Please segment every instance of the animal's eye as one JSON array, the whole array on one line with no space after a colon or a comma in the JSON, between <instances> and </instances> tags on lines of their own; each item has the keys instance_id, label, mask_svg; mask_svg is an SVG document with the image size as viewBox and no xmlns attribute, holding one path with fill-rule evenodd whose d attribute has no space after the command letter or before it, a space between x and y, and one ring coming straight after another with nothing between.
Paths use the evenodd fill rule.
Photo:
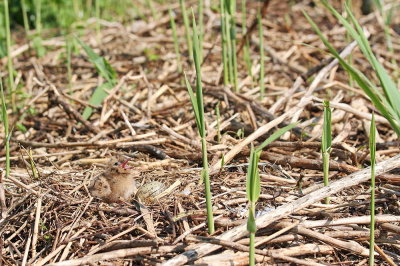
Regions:
<instances>
[{"instance_id":1,"label":"animal's eye","mask_svg":"<svg viewBox=\"0 0 400 266\"><path fill-rule=\"evenodd\" d=\"M117 166L119 165L119 162L116 162L112 165Z\"/></svg>"}]
</instances>

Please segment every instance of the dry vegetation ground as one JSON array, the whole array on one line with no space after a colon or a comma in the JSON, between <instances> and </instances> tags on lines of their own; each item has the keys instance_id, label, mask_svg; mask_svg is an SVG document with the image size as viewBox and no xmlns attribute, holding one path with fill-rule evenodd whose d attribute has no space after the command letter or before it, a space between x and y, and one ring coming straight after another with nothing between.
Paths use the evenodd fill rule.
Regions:
<instances>
[{"instance_id":1,"label":"dry vegetation ground","mask_svg":"<svg viewBox=\"0 0 400 266\"><path fill-rule=\"evenodd\" d=\"M100 261L102 265L154 264L166 261L186 251L185 255L176 257L169 265L183 263L190 258L197 264L207 263L218 265L246 265L248 260L245 226L247 212L245 188L246 165L249 152L247 144L240 146L258 128L272 121L267 128L262 127L257 142L266 138L281 122L302 121L297 129L270 145L261 156L262 195L257 208L261 217L257 234L257 262L270 265L299 264L366 265L368 256L369 222L369 191L368 172L358 172L369 164L368 133L370 115L374 108L361 90L349 84L348 75L335 65L328 65L330 56L322 51L324 47L303 16L301 10L307 10L338 49L349 45L343 28L325 10L308 5L308 1L300 1L290 7L283 1L272 1L264 21L265 44L268 57L266 64L266 97L260 102L256 83L248 76L241 55L239 69L240 93L235 93L221 85L221 54L218 14L206 10L203 76L210 161L214 171L211 176L216 232L212 237L207 235L205 205L203 186L199 184L201 161L200 144L188 95L178 71L166 6L157 6L164 16L153 22L133 21L126 26L115 23L102 23L101 44L97 45L95 32L88 29L82 39L108 60L118 73L119 83L86 124L79 122L79 117L95 87L102 82L93 66L83 52L72 57L73 77L69 87L62 38L49 39L45 43L49 50L43 58L36 58L33 50L22 42L14 50L23 49L13 57L19 80L27 97L19 115L23 115L19 122L28 129L25 134L15 128L12 140L12 169L10 178L3 179L7 209L0 223L2 240L1 263L6 265L59 263L56 265L95 264ZM112 156L130 156L134 158L132 165L141 170L139 181L142 185L156 179L174 188L168 195L139 208L137 203L107 204L90 197L87 187L91 179L103 171L102 165ZM380 265L400 264L399 211L400 172L387 171L399 166L399 160L394 159L376 169L382 174L378 179L377 202L376 262ZM335 143L331 159L331 182L338 181L332 190L322 190L322 165L320 146L322 108L319 99L330 98L333 108L333 135ZM392 32L395 54L387 53L383 31L374 14L360 18L371 34L370 41L374 51L390 72L398 75L398 67L391 62L399 60L400 43L398 33ZM399 141L384 118L377 117L377 127L379 131L378 163L399 153ZM352 60L367 75L374 79L371 69L357 48L351 47ZM258 34L253 32L251 45L256 75L258 61ZM215 106L220 102L222 139L217 143ZM39 178L33 178L27 152L31 147ZM178 14L178 29L182 50L186 50L181 19ZM182 66L193 80L194 72L187 59ZM249 26L256 10L254 4L248 8ZM219 172L218 161L224 153L227 164ZM321 200L331 192L331 204L323 205ZM2 148L0 161L4 167L4 152ZM14 127L17 115L11 115L11 122ZM240 138L237 133L242 128L244 137ZM316 66L323 67L310 72Z\"/></svg>"}]
</instances>

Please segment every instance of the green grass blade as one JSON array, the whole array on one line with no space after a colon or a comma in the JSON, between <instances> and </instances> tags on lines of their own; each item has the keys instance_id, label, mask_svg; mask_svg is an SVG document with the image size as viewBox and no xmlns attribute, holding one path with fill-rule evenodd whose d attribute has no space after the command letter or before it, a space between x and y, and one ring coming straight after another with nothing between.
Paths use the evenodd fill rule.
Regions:
<instances>
[{"instance_id":1,"label":"green grass blade","mask_svg":"<svg viewBox=\"0 0 400 266\"><path fill-rule=\"evenodd\" d=\"M5 97L4 95L3 84L1 79L0 78L1 95L1 99L2 103L1 107L2 111L2 120L4 128L5 138L5 144L6 164L6 173L5 177L8 177L10 174L10 139L9 126L7 110Z\"/></svg>"},{"instance_id":2,"label":"green grass blade","mask_svg":"<svg viewBox=\"0 0 400 266\"><path fill-rule=\"evenodd\" d=\"M201 62L199 48L200 50L199 45L198 32L194 15L192 10L192 14L193 18L192 20L193 32L193 57L195 66L196 74L196 93L198 112L200 124L201 124L199 128L201 138L205 137L204 111L203 96L202 88L201 73Z\"/></svg>"},{"instance_id":3,"label":"green grass blade","mask_svg":"<svg viewBox=\"0 0 400 266\"><path fill-rule=\"evenodd\" d=\"M375 175L376 153L376 134L375 117L373 112L371 121L370 132L369 144L371 163L371 192L370 211L371 215L370 224L370 244L369 261L369 265L372 266L374 265L374 252L375 234L374 229L375 231Z\"/></svg>"},{"instance_id":4,"label":"green grass blade","mask_svg":"<svg viewBox=\"0 0 400 266\"><path fill-rule=\"evenodd\" d=\"M246 184L246 192L248 200L252 202L256 202L257 201L260 194L260 181L258 168L258 164L260 156L261 151L256 151L252 145L250 156L248 169L247 173Z\"/></svg>"},{"instance_id":5,"label":"green grass blade","mask_svg":"<svg viewBox=\"0 0 400 266\"><path fill-rule=\"evenodd\" d=\"M109 83L104 83L97 87L89 100L89 104L96 106L100 106L103 101L108 95L107 91L111 90L114 87ZM88 119L91 115L93 111L93 108L89 106L87 106L82 114L82 116L84 119Z\"/></svg>"},{"instance_id":6,"label":"green grass blade","mask_svg":"<svg viewBox=\"0 0 400 266\"><path fill-rule=\"evenodd\" d=\"M358 84L368 96L382 115L387 119L398 136L400 136L400 122L397 118L396 112L374 85L359 71L350 65L344 60L340 56L338 52L335 49L328 41L311 18L309 17L307 13L303 12L305 16L313 28L319 36L325 45L329 50L339 61L341 65Z\"/></svg>"},{"instance_id":7,"label":"green grass blade","mask_svg":"<svg viewBox=\"0 0 400 266\"><path fill-rule=\"evenodd\" d=\"M331 126L331 111L329 101L324 101L324 117L323 124L322 143L322 151L323 153L330 152L332 139Z\"/></svg>"},{"instance_id":8,"label":"green grass blade","mask_svg":"<svg viewBox=\"0 0 400 266\"><path fill-rule=\"evenodd\" d=\"M271 143L275 140L279 138L281 136L286 132L290 130L296 126L298 125L298 121L297 123L293 123L280 129L275 132L262 143L256 150L256 151L260 151L266 146Z\"/></svg>"},{"instance_id":9,"label":"green grass blade","mask_svg":"<svg viewBox=\"0 0 400 266\"><path fill-rule=\"evenodd\" d=\"M112 86L116 86L117 75L115 71L105 58L102 57L97 54L87 45L81 40L77 38L78 43L80 44L88 56L90 61L94 64L97 70L101 76L109 82Z\"/></svg>"},{"instance_id":10,"label":"green grass blade","mask_svg":"<svg viewBox=\"0 0 400 266\"><path fill-rule=\"evenodd\" d=\"M194 95L192 87L191 87L190 83L187 78L186 74L184 71L184 76L186 85L189 95L189 97L191 101L194 113L195 113L195 119L197 127L200 128L201 124L200 116L199 112L199 108L197 102L196 96Z\"/></svg>"}]
</instances>

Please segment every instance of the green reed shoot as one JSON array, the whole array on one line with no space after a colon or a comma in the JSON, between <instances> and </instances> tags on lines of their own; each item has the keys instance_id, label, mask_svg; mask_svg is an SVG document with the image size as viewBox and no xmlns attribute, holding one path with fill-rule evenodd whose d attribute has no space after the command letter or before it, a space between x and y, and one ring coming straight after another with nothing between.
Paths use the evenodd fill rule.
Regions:
<instances>
[{"instance_id":1,"label":"green reed shoot","mask_svg":"<svg viewBox=\"0 0 400 266\"><path fill-rule=\"evenodd\" d=\"M275 132L269 137L255 150L252 144L250 155L249 164L247 172L246 183L246 191L247 197L250 203L249 210L249 214L247 222L247 230L250 234L250 240L249 265L255 265L255 235L257 228L255 220L255 214L256 204L258 200L260 193L261 188L260 183L260 179L258 165L261 153L264 148L282 135L286 132L290 130L297 125L297 123L293 123Z\"/></svg>"},{"instance_id":2,"label":"green reed shoot","mask_svg":"<svg viewBox=\"0 0 400 266\"><path fill-rule=\"evenodd\" d=\"M322 146L323 168L323 174L324 186L328 186L329 184L329 162L331 150L332 135L331 134L331 111L329 101L324 101L324 114L322 138ZM329 198L328 196L325 200L325 204L329 204Z\"/></svg>"},{"instance_id":3,"label":"green reed shoot","mask_svg":"<svg viewBox=\"0 0 400 266\"><path fill-rule=\"evenodd\" d=\"M201 140L202 152L203 168L201 173L202 181L204 180L205 188L207 215L208 230L209 234L213 234L215 230L214 227L214 223L212 206L211 197L211 188L210 183L208 161L207 154L206 131L204 117L204 113L203 94L202 90L200 62L199 45L198 32L194 16L193 14L193 56L196 73L196 95L194 95L192 88L185 74L185 80L189 95L191 101L195 116L196 123Z\"/></svg>"},{"instance_id":4,"label":"green reed shoot","mask_svg":"<svg viewBox=\"0 0 400 266\"><path fill-rule=\"evenodd\" d=\"M203 60L203 48L204 30L204 15L203 11L204 7L204 0L198 0L198 18L199 42L199 56L201 61L200 61L202 64Z\"/></svg>"},{"instance_id":5,"label":"green reed shoot","mask_svg":"<svg viewBox=\"0 0 400 266\"><path fill-rule=\"evenodd\" d=\"M220 0L221 19L222 39L222 53L224 72L224 85L232 85L236 92L238 89L237 67L236 46L236 25L235 21L236 7L236 1L232 0Z\"/></svg>"},{"instance_id":6,"label":"green reed shoot","mask_svg":"<svg viewBox=\"0 0 400 266\"><path fill-rule=\"evenodd\" d=\"M173 12L170 7L169 9L170 23L171 26L174 43L174 47L177 58L177 64L179 73L181 73L183 72L182 68L182 64L181 59L179 47L179 41L177 33L175 21Z\"/></svg>"},{"instance_id":7,"label":"green reed shoot","mask_svg":"<svg viewBox=\"0 0 400 266\"><path fill-rule=\"evenodd\" d=\"M264 41L263 34L263 30L261 14L259 9L257 14L259 33L259 39L260 59L260 79L259 83L260 91L260 99L263 99L265 91L264 76L264 65L265 61L264 60L264 50L263 39Z\"/></svg>"},{"instance_id":8,"label":"green reed shoot","mask_svg":"<svg viewBox=\"0 0 400 266\"><path fill-rule=\"evenodd\" d=\"M260 185L260 179L258 167L258 163L261 155L261 150L255 150L252 144L251 150L248 169L247 173L246 188L247 197L250 203L249 210L249 214L247 222L247 230L250 234L250 242L249 261L249 265L255 265L255 234L257 230L255 219L256 203L260 195L261 186Z\"/></svg>"},{"instance_id":9,"label":"green reed shoot","mask_svg":"<svg viewBox=\"0 0 400 266\"><path fill-rule=\"evenodd\" d=\"M377 86L360 71L340 57L339 53L336 50L329 42L309 16L305 12L304 14L312 26L332 55L339 60L340 64L357 83L367 95L378 110L389 122L399 138L400 136L400 93L396 85L382 65L375 56L361 27L352 13L348 4L345 4L345 8L348 15L348 21L339 13L325 0L321 1L327 9L340 21L352 37L358 44L360 49L371 65L380 82L379 86L382 87L383 95L380 91Z\"/></svg>"},{"instance_id":10,"label":"green reed shoot","mask_svg":"<svg viewBox=\"0 0 400 266\"><path fill-rule=\"evenodd\" d=\"M190 31L190 27L189 20L186 9L185 4L185 0L179 0L181 11L183 21L185 30L185 33L188 50L190 58L193 59L192 40L191 41Z\"/></svg>"},{"instance_id":11,"label":"green reed shoot","mask_svg":"<svg viewBox=\"0 0 400 266\"><path fill-rule=\"evenodd\" d=\"M11 53L11 41L10 24L8 0L4 1L5 24L6 39L7 57L8 81L8 91L11 98L11 102L13 111L16 111L16 98L14 80L14 71Z\"/></svg>"},{"instance_id":12,"label":"green reed shoot","mask_svg":"<svg viewBox=\"0 0 400 266\"><path fill-rule=\"evenodd\" d=\"M250 39L246 38L245 43L243 49L243 55L244 59L247 69L249 76L253 78L252 71L252 64L250 54L250 45L249 40ZM241 4L242 18L242 36L246 36L247 30L246 8L246 0L242 0Z\"/></svg>"},{"instance_id":13,"label":"green reed shoot","mask_svg":"<svg viewBox=\"0 0 400 266\"><path fill-rule=\"evenodd\" d=\"M35 7L35 28L36 32L34 37L33 38L33 47L34 47L36 51L38 56L40 57L44 56L45 52L45 49L43 45L42 44L41 34L42 30L41 13L42 0L36 0L34 1Z\"/></svg>"},{"instance_id":14,"label":"green reed shoot","mask_svg":"<svg viewBox=\"0 0 400 266\"><path fill-rule=\"evenodd\" d=\"M1 96L2 104L1 108L2 112L2 119L4 128L5 136L5 143L6 163L6 177L8 177L10 173L10 141L9 126L7 110L5 97L4 95L3 84L1 79L0 78Z\"/></svg>"},{"instance_id":15,"label":"green reed shoot","mask_svg":"<svg viewBox=\"0 0 400 266\"><path fill-rule=\"evenodd\" d=\"M228 52L228 38L227 31L225 23L225 6L224 1L226 0L220 0L221 23L221 31L222 39L221 37L222 47L222 53L223 73L223 78L224 84L226 87L229 83L229 79Z\"/></svg>"},{"instance_id":16,"label":"green reed shoot","mask_svg":"<svg viewBox=\"0 0 400 266\"><path fill-rule=\"evenodd\" d=\"M21 0L20 3L21 1L21 7L22 11L23 21L25 32L28 36L30 28L29 25L28 17L27 13L27 9L26 5L25 0Z\"/></svg>"},{"instance_id":17,"label":"green reed shoot","mask_svg":"<svg viewBox=\"0 0 400 266\"><path fill-rule=\"evenodd\" d=\"M369 265L372 266L374 265L374 252L375 234L374 229L375 231L375 175L376 153L376 133L375 118L374 113L372 113L372 117L370 129L369 147L370 151L371 169L371 188L370 211L371 215L370 224L370 240L369 261Z\"/></svg>"}]
</instances>

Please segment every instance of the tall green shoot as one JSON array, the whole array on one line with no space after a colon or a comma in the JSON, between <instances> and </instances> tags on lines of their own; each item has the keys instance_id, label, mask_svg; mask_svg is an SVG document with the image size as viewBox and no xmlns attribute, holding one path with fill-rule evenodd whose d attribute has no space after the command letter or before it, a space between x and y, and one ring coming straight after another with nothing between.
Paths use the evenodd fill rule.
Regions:
<instances>
[{"instance_id":1,"label":"tall green shoot","mask_svg":"<svg viewBox=\"0 0 400 266\"><path fill-rule=\"evenodd\" d=\"M7 58L8 80L8 88L9 94L11 98L12 107L13 111L16 111L16 98L14 80L14 71L11 52L11 41L10 24L9 11L8 0L4 1L5 24L6 38Z\"/></svg>"},{"instance_id":2,"label":"tall green shoot","mask_svg":"<svg viewBox=\"0 0 400 266\"><path fill-rule=\"evenodd\" d=\"M41 13L42 1L40 0L36 0L34 1L35 7L35 28L36 32L34 37L33 40L33 47L34 47L36 51L38 56L40 57L44 56L45 52L45 49L43 45L42 44L41 34L42 30Z\"/></svg>"},{"instance_id":3,"label":"tall green shoot","mask_svg":"<svg viewBox=\"0 0 400 266\"><path fill-rule=\"evenodd\" d=\"M188 50L190 58L193 59L192 41L190 35L190 27L189 20L186 9L184 0L179 0L181 11L183 22L184 23L185 33Z\"/></svg>"},{"instance_id":4,"label":"tall green shoot","mask_svg":"<svg viewBox=\"0 0 400 266\"><path fill-rule=\"evenodd\" d=\"M5 143L6 163L6 175L4 176L8 177L10 174L10 139L9 126L7 110L5 97L4 95L3 84L1 78L0 81L1 93L2 107L1 105L2 113L2 120L4 128L5 136Z\"/></svg>"},{"instance_id":5,"label":"tall green shoot","mask_svg":"<svg viewBox=\"0 0 400 266\"><path fill-rule=\"evenodd\" d=\"M322 147L321 152L322 150L323 164L323 174L324 186L328 186L329 184L329 163L331 148L332 137L331 132L331 111L329 101L324 100L324 114L322 138ZM325 200L325 204L329 204L329 198L328 196Z\"/></svg>"},{"instance_id":6,"label":"tall green shoot","mask_svg":"<svg viewBox=\"0 0 400 266\"><path fill-rule=\"evenodd\" d=\"M250 49L249 38L246 38L245 43L243 49L243 53L244 59L247 69L249 75L253 80L252 69L252 64L250 54ZM243 37L246 36L247 30L246 8L246 0L242 0L241 8L242 14L242 35Z\"/></svg>"},{"instance_id":7,"label":"tall green shoot","mask_svg":"<svg viewBox=\"0 0 400 266\"><path fill-rule=\"evenodd\" d=\"M208 230L209 234L213 234L215 230L214 226L214 222L212 206L211 195L211 190L209 174L209 170L207 154L206 131L204 117L204 113L203 94L202 90L200 62L199 45L198 32L194 16L193 14L193 56L196 73L196 95L194 95L192 88L185 74L185 80L188 91L193 108L195 116L196 123L201 140L202 153L203 167L201 174L202 179L205 185L206 204L207 212L207 218Z\"/></svg>"},{"instance_id":8,"label":"tall green shoot","mask_svg":"<svg viewBox=\"0 0 400 266\"><path fill-rule=\"evenodd\" d=\"M199 56L201 61L200 61L202 64L203 60L203 48L204 30L204 16L203 12L204 6L204 0L198 0L198 13L199 37Z\"/></svg>"},{"instance_id":9,"label":"tall green shoot","mask_svg":"<svg viewBox=\"0 0 400 266\"><path fill-rule=\"evenodd\" d=\"M29 24L27 12L26 2L25 1L27 0L21 0L21 5L23 20L24 27L26 35L28 35L30 29Z\"/></svg>"},{"instance_id":10,"label":"tall green shoot","mask_svg":"<svg viewBox=\"0 0 400 266\"><path fill-rule=\"evenodd\" d=\"M222 39L222 52L224 72L224 85L231 85L237 92L238 88L238 81L236 49L236 24L235 20L236 8L236 1L232 0L220 0L221 19Z\"/></svg>"},{"instance_id":11,"label":"tall green shoot","mask_svg":"<svg viewBox=\"0 0 400 266\"><path fill-rule=\"evenodd\" d=\"M329 159L332 148L332 141L331 122L331 118L332 114L331 109L329 106L329 101L324 101L324 120L322 130L322 148L321 146L322 156L323 166L322 166L324 174L324 186L328 186L329 184ZM329 198L328 196L325 200L325 204L329 204Z\"/></svg>"},{"instance_id":12,"label":"tall green shoot","mask_svg":"<svg viewBox=\"0 0 400 266\"><path fill-rule=\"evenodd\" d=\"M247 230L250 234L250 242L249 261L249 265L255 265L255 234L257 230L255 219L256 204L260 195L261 188L260 183L260 179L258 165L261 153L264 148L282 135L286 132L290 130L298 124L294 123L282 128L275 132L269 137L255 150L252 144L250 155L249 164L247 172L246 183L246 191L247 197L250 203L249 210L249 214L247 222Z\"/></svg>"},{"instance_id":13,"label":"tall green shoot","mask_svg":"<svg viewBox=\"0 0 400 266\"><path fill-rule=\"evenodd\" d=\"M170 7L169 11L170 21L173 37L174 43L174 47L177 58L177 65L179 73L181 73L183 72L182 68L181 55L180 57L179 42L178 37L176 29L176 25L173 12Z\"/></svg>"},{"instance_id":14,"label":"tall green shoot","mask_svg":"<svg viewBox=\"0 0 400 266\"><path fill-rule=\"evenodd\" d=\"M370 240L369 261L369 265L372 266L374 265L374 255L375 233L375 175L376 153L376 133L375 118L374 113L372 113L372 117L370 129L369 147L370 151L371 169L371 188L370 211Z\"/></svg>"},{"instance_id":15,"label":"tall green shoot","mask_svg":"<svg viewBox=\"0 0 400 266\"><path fill-rule=\"evenodd\" d=\"M264 56L263 31L262 21L260 9L259 9L257 14L259 33L259 39L260 59L260 78L259 82L260 92L260 99L263 99L265 91L264 76L264 65L265 63Z\"/></svg>"},{"instance_id":16,"label":"tall green shoot","mask_svg":"<svg viewBox=\"0 0 400 266\"><path fill-rule=\"evenodd\" d=\"M255 265L255 234L257 230L255 219L256 203L259 197L261 188L260 183L260 179L258 167L259 157L260 159L261 150L255 150L252 145L250 156L246 182L246 191L247 197L250 203L249 210L249 214L247 222L247 230L250 234L249 266Z\"/></svg>"}]
</instances>

